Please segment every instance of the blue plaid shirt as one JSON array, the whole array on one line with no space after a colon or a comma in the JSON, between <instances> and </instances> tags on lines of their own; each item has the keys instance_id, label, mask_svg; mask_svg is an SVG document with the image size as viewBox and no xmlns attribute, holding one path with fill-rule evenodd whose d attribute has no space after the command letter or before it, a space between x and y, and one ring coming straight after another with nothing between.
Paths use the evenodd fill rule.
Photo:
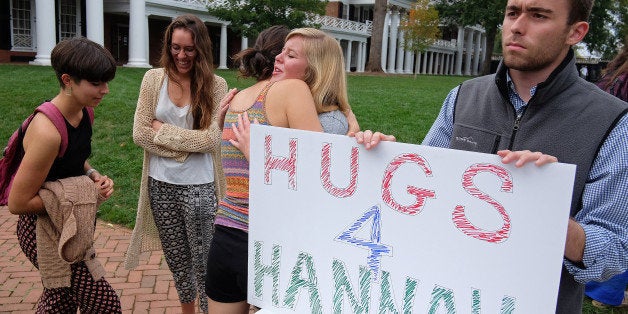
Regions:
<instances>
[{"instance_id":1,"label":"blue plaid shirt","mask_svg":"<svg viewBox=\"0 0 628 314\"><path fill-rule=\"evenodd\" d=\"M626 192L628 188L628 115L624 115L603 143L588 175L583 194L583 203L582 208L576 215L575 219L584 229L586 237L582 267L565 259L564 264L577 281L584 283L591 281L600 281L608 279L614 275L622 272L628 268L628 196ZM422 143L424 145L448 148L453 130L453 116L456 97L459 87L455 87L447 96L437 118ZM508 75L509 99L519 116L527 104L515 91L514 85ZM536 85L530 91L532 96L536 91Z\"/></svg>"}]
</instances>

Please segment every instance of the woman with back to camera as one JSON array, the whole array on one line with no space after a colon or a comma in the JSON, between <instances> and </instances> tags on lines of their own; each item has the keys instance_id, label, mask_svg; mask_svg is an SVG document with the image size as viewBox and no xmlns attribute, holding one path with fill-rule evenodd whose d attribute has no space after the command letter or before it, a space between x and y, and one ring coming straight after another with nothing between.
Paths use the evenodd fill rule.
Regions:
<instances>
[{"instance_id":1,"label":"woman with back to camera","mask_svg":"<svg viewBox=\"0 0 628 314\"><path fill-rule=\"evenodd\" d=\"M92 251L93 235L97 206L113 194L113 181L92 168L87 160L91 153L92 123L92 110L99 105L105 95L109 93L108 82L115 77L116 63L108 50L86 38L77 37L62 41L55 46L51 53L51 63L60 85L60 92L50 101L62 115L67 131L67 143L63 157L58 157L62 146L62 136L51 119L41 113L36 114L26 129L22 144L24 154L9 192L8 206L11 213L20 215L17 226L17 237L23 252L40 271L44 288L37 304L36 313L76 313L78 309L82 313L122 313L119 297L104 277L105 270L88 251ZM71 209L74 217L84 224L74 225L76 244L85 243L85 256L67 266L69 262L60 245L63 240L49 235L73 229L61 218L63 226L55 231L43 232L59 221L59 215L66 215L65 205L77 199L81 202ZM67 201L63 200L61 194L53 191L61 191ZM91 203L95 207L88 208Z\"/></svg>"},{"instance_id":2,"label":"woman with back to camera","mask_svg":"<svg viewBox=\"0 0 628 314\"><path fill-rule=\"evenodd\" d=\"M275 26L259 34L254 49L241 52L236 58L242 73L256 78L258 82L252 86L237 93L229 104L223 131L222 154L227 184L226 196L220 201L216 221L216 229L208 260L207 289L210 313L246 313L250 310L247 301L248 209L248 140L236 139L238 129L251 118L262 124L315 131L323 131L318 118L317 109L324 111L344 110L348 108L342 53L336 40L316 29L297 29L289 33L282 51L276 56L274 66L271 56L284 43Z\"/></svg>"},{"instance_id":3,"label":"woman with back to camera","mask_svg":"<svg viewBox=\"0 0 628 314\"><path fill-rule=\"evenodd\" d=\"M219 152L220 148L221 116L219 103L226 93L227 88L225 80L213 73L213 60L210 38L206 26L197 16L183 15L174 19L165 31L160 63L162 68L147 70L142 82L134 119L133 136L134 142L145 150L136 223L127 254L126 267L131 269L137 266L139 251L162 249L169 268L172 273L183 313L194 313L197 296L202 312L207 313L207 301L204 284L207 256L212 237L216 200L221 198L224 188L224 179Z\"/></svg>"}]
</instances>

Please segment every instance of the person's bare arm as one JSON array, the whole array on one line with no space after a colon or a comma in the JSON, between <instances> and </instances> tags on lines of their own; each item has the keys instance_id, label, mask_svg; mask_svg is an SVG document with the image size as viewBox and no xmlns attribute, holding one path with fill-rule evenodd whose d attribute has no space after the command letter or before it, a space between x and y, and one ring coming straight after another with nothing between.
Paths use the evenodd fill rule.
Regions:
<instances>
[{"instance_id":1,"label":"person's bare arm","mask_svg":"<svg viewBox=\"0 0 628 314\"><path fill-rule=\"evenodd\" d=\"M348 130L347 135L353 135L361 130L360 129L360 128L357 118L351 109L342 112L345 114L348 124Z\"/></svg>"},{"instance_id":2,"label":"person's bare arm","mask_svg":"<svg viewBox=\"0 0 628 314\"><path fill-rule=\"evenodd\" d=\"M61 141L61 136L52 122L42 114L38 114L32 120L25 134L23 143L25 154L16 173L8 198L8 203L9 211L14 214L38 214L45 213L45 209L42 201L38 194L40 188L44 182L58 154Z\"/></svg>"},{"instance_id":3,"label":"person's bare arm","mask_svg":"<svg viewBox=\"0 0 628 314\"><path fill-rule=\"evenodd\" d=\"M287 79L275 83L268 92L266 102L267 115L270 123L275 126L322 132L322 127L319 121L312 95L308 86L305 82L295 79Z\"/></svg>"}]
</instances>

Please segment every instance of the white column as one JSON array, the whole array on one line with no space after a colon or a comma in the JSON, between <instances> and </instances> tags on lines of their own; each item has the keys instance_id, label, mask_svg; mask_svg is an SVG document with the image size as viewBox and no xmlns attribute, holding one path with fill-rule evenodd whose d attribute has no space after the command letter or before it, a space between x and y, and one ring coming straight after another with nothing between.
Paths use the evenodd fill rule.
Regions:
<instances>
[{"instance_id":1,"label":"white column","mask_svg":"<svg viewBox=\"0 0 628 314\"><path fill-rule=\"evenodd\" d=\"M362 71L363 73L366 68L366 55L368 51L367 50L366 41L362 43L362 62Z\"/></svg>"},{"instance_id":2,"label":"white column","mask_svg":"<svg viewBox=\"0 0 628 314\"><path fill-rule=\"evenodd\" d=\"M485 32L482 36L481 52L480 61L483 67L484 62L486 59L487 37Z\"/></svg>"},{"instance_id":3,"label":"white column","mask_svg":"<svg viewBox=\"0 0 628 314\"><path fill-rule=\"evenodd\" d=\"M383 70L386 71L386 64L388 47L389 33L389 24L391 19L390 17L391 13L387 10L383 28L382 40L381 61L381 65Z\"/></svg>"},{"instance_id":4,"label":"white column","mask_svg":"<svg viewBox=\"0 0 628 314\"><path fill-rule=\"evenodd\" d=\"M36 0L35 7L35 20L37 36L36 44L37 52L35 59L29 63L31 64L36 65L51 65L51 52L56 43L56 37L55 8L55 1L45 0Z\"/></svg>"},{"instance_id":5,"label":"white column","mask_svg":"<svg viewBox=\"0 0 628 314\"><path fill-rule=\"evenodd\" d=\"M473 62L473 75L478 75L480 56L481 51L480 51L482 39L482 35L481 32L477 31L477 35L475 39L475 44Z\"/></svg>"},{"instance_id":6,"label":"white column","mask_svg":"<svg viewBox=\"0 0 628 314\"><path fill-rule=\"evenodd\" d=\"M226 60L227 62L227 25L222 23L221 27L220 46L219 61L219 65L218 69L227 69Z\"/></svg>"},{"instance_id":7,"label":"white column","mask_svg":"<svg viewBox=\"0 0 628 314\"><path fill-rule=\"evenodd\" d=\"M89 0L85 2L86 4L86 37L95 42L99 44L104 46L104 21L103 0Z\"/></svg>"},{"instance_id":8,"label":"white column","mask_svg":"<svg viewBox=\"0 0 628 314\"><path fill-rule=\"evenodd\" d=\"M445 54L443 53L439 53L440 57L439 58L439 73L440 75L444 75L445 74L444 69L445 71Z\"/></svg>"},{"instance_id":9,"label":"white column","mask_svg":"<svg viewBox=\"0 0 628 314\"><path fill-rule=\"evenodd\" d=\"M434 52L434 62L433 73L434 75L438 75L440 74L439 70L440 66L440 53L438 52Z\"/></svg>"},{"instance_id":10,"label":"white column","mask_svg":"<svg viewBox=\"0 0 628 314\"><path fill-rule=\"evenodd\" d=\"M364 71L363 66L364 60L363 56L364 44L363 42L358 42L358 47L357 58L358 56L356 67L356 72L362 72Z\"/></svg>"},{"instance_id":11,"label":"white column","mask_svg":"<svg viewBox=\"0 0 628 314\"><path fill-rule=\"evenodd\" d=\"M423 65L421 74L427 74L427 61L429 54L429 52L428 51L424 51L422 54L422 61Z\"/></svg>"},{"instance_id":12,"label":"white column","mask_svg":"<svg viewBox=\"0 0 628 314\"><path fill-rule=\"evenodd\" d=\"M428 74L433 74L434 64L434 52L428 52L429 56L428 67Z\"/></svg>"},{"instance_id":13,"label":"white column","mask_svg":"<svg viewBox=\"0 0 628 314\"><path fill-rule=\"evenodd\" d=\"M404 73L408 74L412 74L413 73L414 53L414 52L408 50L404 52L406 53L405 54L404 61L405 59L404 69Z\"/></svg>"},{"instance_id":14,"label":"white column","mask_svg":"<svg viewBox=\"0 0 628 314\"><path fill-rule=\"evenodd\" d=\"M243 50L247 48L248 48L248 38L244 36L242 36L241 39L241 49L239 50Z\"/></svg>"},{"instance_id":15,"label":"white column","mask_svg":"<svg viewBox=\"0 0 628 314\"><path fill-rule=\"evenodd\" d=\"M124 66L131 67L151 67L148 61L147 55L148 55L146 40L148 37L148 27L147 18L145 11L145 0L130 0L129 25L129 58L128 63Z\"/></svg>"},{"instance_id":16,"label":"white column","mask_svg":"<svg viewBox=\"0 0 628 314\"><path fill-rule=\"evenodd\" d=\"M388 73L395 73L395 65L397 45L398 33L398 28L400 19L399 18L399 11L394 10L392 14L390 34L390 41L388 49Z\"/></svg>"},{"instance_id":17,"label":"white column","mask_svg":"<svg viewBox=\"0 0 628 314\"><path fill-rule=\"evenodd\" d=\"M450 54L446 54L445 57L445 69L443 74L446 75L450 75Z\"/></svg>"},{"instance_id":18,"label":"white column","mask_svg":"<svg viewBox=\"0 0 628 314\"><path fill-rule=\"evenodd\" d=\"M416 74L420 74L420 63L421 53L419 52L418 54L417 52L413 59L414 64L414 73Z\"/></svg>"},{"instance_id":19,"label":"white column","mask_svg":"<svg viewBox=\"0 0 628 314\"><path fill-rule=\"evenodd\" d=\"M473 48L473 43L475 30L470 30L465 44L466 51L465 60L465 67L464 74L467 75L472 75L471 67Z\"/></svg>"},{"instance_id":20,"label":"white column","mask_svg":"<svg viewBox=\"0 0 628 314\"><path fill-rule=\"evenodd\" d=\"M457 48L455 67L455 75L462 75L462 67L463 53L464 39L464 35L465 33L464 28L459 26L458 29L458 34L456 42Z\"/></svg>"},{"instance_id":21,"label":"white column","mask_svg":"<svg viewBox=\"0 0 628 314\"><path fill-rule=\"evenodd\" d=\"M403 47L404 47L405 36L404 32L400 30L399 33L399 41L397 50L396 67L396 73L404 73L404 63L405 51Z\"/></svg>"},{"instance_id":22,"label":"white column","mask_svg":"<svg viewBox=\"0 0 628 314\"><path fill-rule=\"evenodd\" d=\"M346 72L350 72L350 70L352 59L352 42L351 40L347 40L347 43L345 55L346 55L345 60L345 68Z\"/></svg>"}]
</instances>

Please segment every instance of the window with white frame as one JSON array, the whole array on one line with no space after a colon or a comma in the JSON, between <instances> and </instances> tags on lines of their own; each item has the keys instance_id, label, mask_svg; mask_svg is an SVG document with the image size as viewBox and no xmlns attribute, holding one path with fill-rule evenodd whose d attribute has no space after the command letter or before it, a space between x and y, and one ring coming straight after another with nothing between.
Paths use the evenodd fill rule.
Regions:
<instances>
[{"instance_id":1,"label":"window with white frame","mask_svg":"<svg viewBox=\"0 0 628 314\"><path fill-rule=\"evenodd\" d=\"M70 38L80 35L79 23L80 13L79 7L78 0L58 0L59 24L59 41Z\"/></svg>"},{"instance_id":2,"label":"window with white frame","mask_svg":"<svg viewBox=\"0 0 628 314\"><path fill-rule=\"evenodd\" d=\"M31 0L11 0L11 30L12 50L25 51L33 51L34 49L33 31L31 3Z\"/></svg>"}]
</instances>

